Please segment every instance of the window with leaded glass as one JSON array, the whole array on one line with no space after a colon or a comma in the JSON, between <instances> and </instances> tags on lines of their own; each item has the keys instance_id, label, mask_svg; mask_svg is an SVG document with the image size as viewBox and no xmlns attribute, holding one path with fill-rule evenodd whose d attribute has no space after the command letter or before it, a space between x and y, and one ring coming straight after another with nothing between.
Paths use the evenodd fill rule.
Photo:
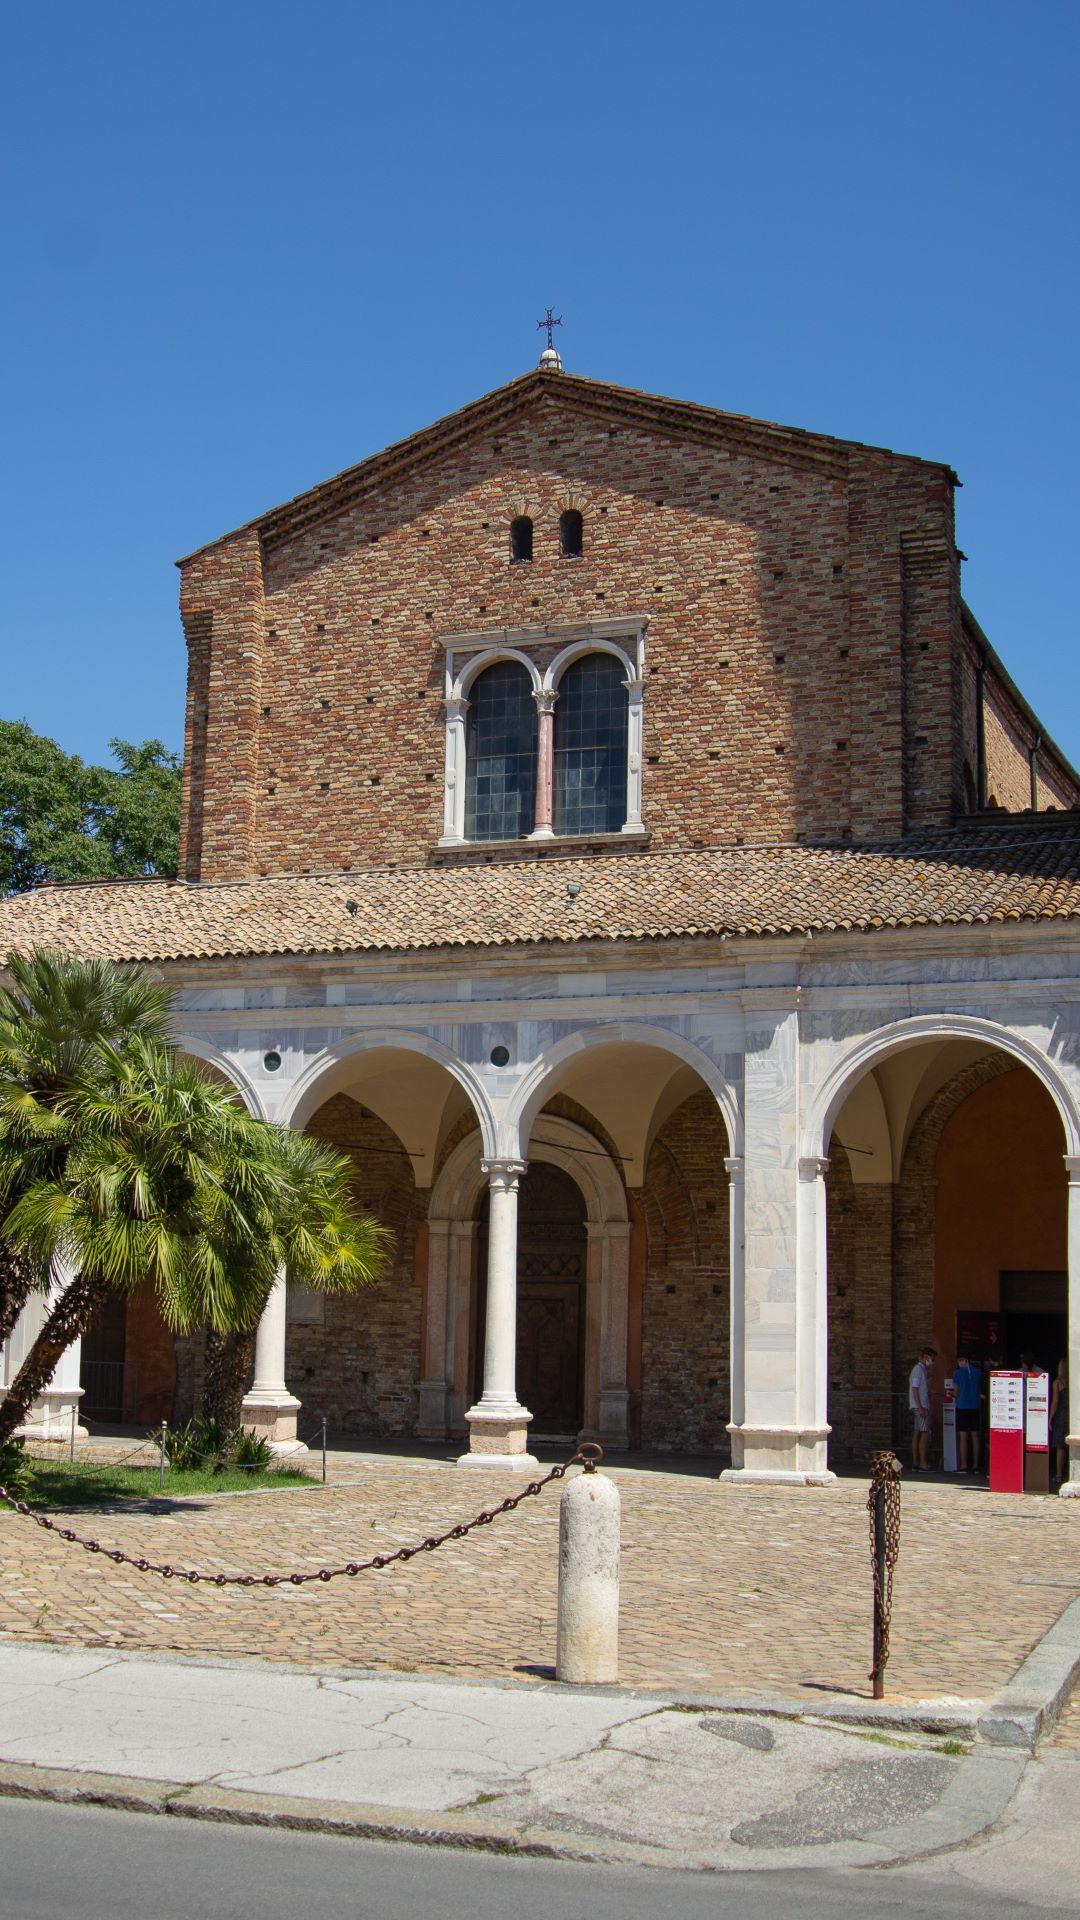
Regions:
<instances>
[{"instance_id":1,"label":"window with leaded glass","mask_svg":"<svg viewBox=\"0 0 1080 1920\"><path fill-rule=\"evenodd\" d=\"M587 654L567 668L559 683L555 717L553 785L553 828L558 835L621 831L626 818L628 706L624 664L607 653Z\"/></svg>"},{"instance_id":2,"label":"window with leaded glass","mask_svg":"<svg viewBox=\"0 0 1080 1920\"><path fill-rule=\"evenodd\" d=\"M480 674L471 687L466 749L465 835L470 839L501 840L525 837L534 829L537 752L537 715L529 674L520 663L502 660Z\"/></svg>"}]
</instances>

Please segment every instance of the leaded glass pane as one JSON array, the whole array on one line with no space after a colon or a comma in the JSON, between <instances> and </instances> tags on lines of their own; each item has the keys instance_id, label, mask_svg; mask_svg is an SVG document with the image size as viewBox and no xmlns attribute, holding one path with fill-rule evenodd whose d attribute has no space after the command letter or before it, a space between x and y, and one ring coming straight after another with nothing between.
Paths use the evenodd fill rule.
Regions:
<instances>
[{"instance_id":1,"label":"leaded glass pane","mask_svg":"<svg viewBox=\"0 0 1080 1920\"><path fill-rule=\"evenodd\" d=\"M520 664L510 661L495 664L480 675L471 688L467 739L465 831L469 839L500 840L524 837L533 831L535 820L537 714L528 673Z\"/></svg>"},{"instance_id":2,"label":"leaded glass pane","mask_svg":"<svg viewBox=\"0 0 1080 1920\"><path fill-rule=\"evenodd\" d=\"M607 653L587 654L568 668L561 680L555 714L553 821L555 833L576 834L620 831L626 818L628 704L622 663Z\"/></svg>"}]
</instances>

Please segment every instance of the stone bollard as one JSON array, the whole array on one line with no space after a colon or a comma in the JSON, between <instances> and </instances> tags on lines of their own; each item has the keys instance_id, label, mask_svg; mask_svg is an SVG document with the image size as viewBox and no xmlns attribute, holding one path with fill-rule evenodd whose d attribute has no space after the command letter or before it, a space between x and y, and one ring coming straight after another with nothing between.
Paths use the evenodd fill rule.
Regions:
<instances>
[{"instance_id":1,"label":"stone bollard","mask_svg":"<svg viewBox=\"0 0 1080 1920\"><path fill-rule=\"evenodd\" d=\"M612 1481L592 1470L567 1481L560 1501L560 1520L556 1676L559 1681L582 1683L614 1683L618 1676L619 1562L620 1550L620 1497Z\"/></svg>"}]
</instances>

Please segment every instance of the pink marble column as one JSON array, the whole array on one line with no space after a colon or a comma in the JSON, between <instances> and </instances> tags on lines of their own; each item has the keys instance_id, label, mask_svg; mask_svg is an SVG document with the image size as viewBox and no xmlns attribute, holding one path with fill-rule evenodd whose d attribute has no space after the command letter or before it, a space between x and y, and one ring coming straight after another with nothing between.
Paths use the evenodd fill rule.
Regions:
<instances>
[{"instance_id":1,"label":"pink marble column","mask_svg":"<svg viewBox=\"0 0 1080 1920\"><path fill-rule=\"evenodd\" d=\"M541 689L534 692L538 710L538 747L534 829L529 838L553 838L553 725L554 706L557 695L553 689Z\"/></svg>"}]
</instances>

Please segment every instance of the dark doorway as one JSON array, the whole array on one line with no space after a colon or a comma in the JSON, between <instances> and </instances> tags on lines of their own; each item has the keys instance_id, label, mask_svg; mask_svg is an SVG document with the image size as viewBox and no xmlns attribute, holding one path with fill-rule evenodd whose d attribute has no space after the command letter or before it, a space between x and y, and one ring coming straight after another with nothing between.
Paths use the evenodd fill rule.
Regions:
<instances>
[{"instance_id":1,"label":"dark doorway","mask_svg":"<svg viewBox=\"0 0 1080 1920\"><path fill-rule=\"evenodd\" d=\"M84 1391L81 1411L94 1420L113 1423L122 1421L124 1410L124 1374L126 1339L127 1299L123 1294L113 1293L108 1296L83 1338L81 1354L81 1381Z\"/></svg>"},{"instance_id":2,"label":"dark doorway","mask_svg":"<svg viewBox=\"0 0 1080 1920\"><path fill-rule=\"evenodd\" d=\"M519 1400L533 1415L529 1439L576 1437L583 1424L583 1373L586 1255L585 1202L575 1182L560 1169L537 1162L525 1173L520 1190L518 1234L517 1388ZM483 1337L487 1257L487 1200L481 1215L478 1245L478 1302L475 1374L478 1389L483 1376Z\"/></svg>"},{"instance_id":3,"label":"dark doorway","mask_svg":"<svg viewBox=\"0 0 1080 1920\"><path fill-rule=\"evenodd\" d=\"M1003 1271L1001 1275L1001 1299L1005 1328L1006 1366L1017 1367L1025 1356L1041 1369L1053 1375L1059 1361L1068 1351L1067 1276L1064 1272L1029 1272Z\"/></svg>"}]
</instances>

